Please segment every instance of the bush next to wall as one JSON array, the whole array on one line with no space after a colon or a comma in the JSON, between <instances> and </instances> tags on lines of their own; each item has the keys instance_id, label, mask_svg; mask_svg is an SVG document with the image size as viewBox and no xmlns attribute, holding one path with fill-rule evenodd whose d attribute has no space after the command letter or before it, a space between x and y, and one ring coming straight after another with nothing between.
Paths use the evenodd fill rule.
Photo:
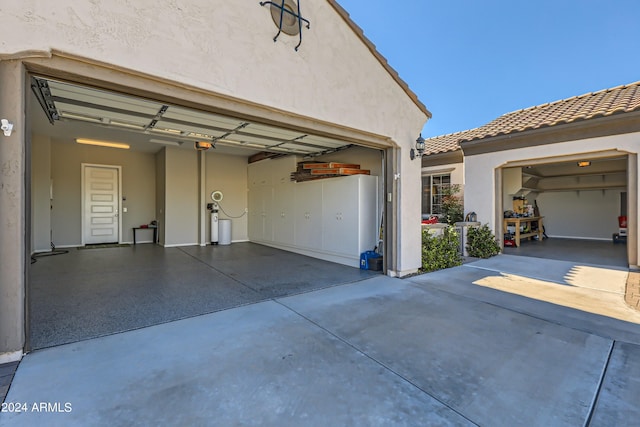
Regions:
<instances>
[{"instance_id":1,"label":"bush next to wall","mask_svg":"<svg viewBox=\"0 0 640 427\"><path fill-rule=\"evenodd\" d=\"M467 248L469 256L480 258L489 258L500 253L500 246L497 241L495 236L486 223L480 227L469 227L467 235Z\"/></svg>"},{"instance_id":2,"label":"bush next to wall","mask_svg":"<svg viewBox=\"0 0 640 427\"><path fill-rule=\"evenodd\" d=\"M421 272L429 272L461 265L462 263L462 258L458 250L458 234L455 230L455 228L450 226L444 232L442 236L432 236L427 230L423 230L422 235L422 267Z\"/></svg>"}]
</instances>

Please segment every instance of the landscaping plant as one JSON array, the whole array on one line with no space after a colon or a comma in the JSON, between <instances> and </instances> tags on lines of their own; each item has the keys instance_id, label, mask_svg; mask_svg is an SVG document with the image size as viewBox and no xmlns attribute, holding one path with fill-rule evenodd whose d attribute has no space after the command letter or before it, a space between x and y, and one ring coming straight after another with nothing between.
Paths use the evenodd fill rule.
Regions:
<instances>
[{"instance_id":1,"label":"landscaping plant","mask_svg":"<svg viewBox=\"0 0 640 427\"><path fill-rule=\"evenodd\" d=\"M442 236L432 236L427 230L423 230L422 235L422 272L429 272L452 267L462 265L462 258L458 250L459 240L458 234L453 226L449 226L444 232Z\"/></svg>"},{"instance_id":2,"label":"landscaping plant","mask_svg":"<svg viewBox=\"0 0 640 427\"><path fill-rule=\"evenodd\" d=\"M480 227L469 227L467 234L467 248L469 256L480 258L489 258L500 253L500 247L495 236L486 223Z\"/></svg>"}]
</instances>

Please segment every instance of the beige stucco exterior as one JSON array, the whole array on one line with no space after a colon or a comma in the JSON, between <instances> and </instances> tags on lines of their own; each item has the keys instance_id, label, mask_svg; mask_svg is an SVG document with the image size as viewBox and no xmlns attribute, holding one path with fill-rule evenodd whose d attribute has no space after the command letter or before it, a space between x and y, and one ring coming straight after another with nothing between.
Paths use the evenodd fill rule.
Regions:
<instances>
[{"instance_id":1,"label":"beige stucco exterior","mask_svg":"<svg viewBox=\"0 0 640 427\"><path fill-rule=\"evenodd\" d=\"M47 242L41 229L33 240L26 216L31 217L25 176L36 181L39 194L47 184L46 170L31 176L27 165L47 165L54 170L59 148L55 142L32 136L39 153L32 160L25 102L28 87L26 78L30 72L182 105L332 137L386 151L387 207L393 215L392 230L394 254L389 275L405 275L420 267L420 161L410 161L408 150L430 115L357 32L334 1L306 1L301 4L303 16L311 21L311 29L302 29L302 44L296 53L297 37L281 35L275 44L273 38L277 32L268 9L253 1L193 0L184 2L143 0L132 3L127 1L93 2L66 0L57 3L28 0L2 4L3 24L0 28L0 116L16 124L11 137L0 136L0 163L3 171L0 187L0 361L21 352L24 344L26 254L33 249L43 249ZM139 195L155 199L155 211L143 212L131 222L145 222L154 217L165 224L176 221L199 224L196 229L166 231L163 244L204 244L207 226L199 209L211 187L215 185L215 176L207 172L213 166L195 153L173 153L167 150L160 155L135 159L148 170L155 168L155 192L140 189ZM191 194L179 193L186 206L175 207L175 183L184 178L201 183ZM69 152L78 161L92 162L92 154L82 156ZM233 237L241 241L244 237L242 225ZM233 202L232 210L245 204L242 199ZM43 212L39 203L34 217Z\"/></svg>"}]
</instances>

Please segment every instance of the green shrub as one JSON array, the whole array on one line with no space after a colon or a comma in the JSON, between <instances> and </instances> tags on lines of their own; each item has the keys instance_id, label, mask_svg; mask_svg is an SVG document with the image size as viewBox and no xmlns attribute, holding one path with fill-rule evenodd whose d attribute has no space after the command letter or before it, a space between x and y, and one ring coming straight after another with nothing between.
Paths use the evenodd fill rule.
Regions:
<instances>
[{"instance_id":1,"label":"green shrub","mask_svg":"<svg viewBox=\"0 0 640 427\"><path fill-rule=\"evenodd\" d=\"M495 236L486 223L480 227L469 227L467 234L467 248L469 256L480 258L489 258L500 253L500 247Z\"/></svg>"},{"instance_id":2,"label":"green shrub","mask_svg":"<svg viewBox=\"0 0 640 427\"><path fill-rule=\"evenodd\" d=\"M448 227L442 236L432 236L427 230L423 230L422 235L422 272L428 272L457 266L462 264L462 258L458 251L459 242L457 233L454 227Z\"/></svg>"}]
</instances>

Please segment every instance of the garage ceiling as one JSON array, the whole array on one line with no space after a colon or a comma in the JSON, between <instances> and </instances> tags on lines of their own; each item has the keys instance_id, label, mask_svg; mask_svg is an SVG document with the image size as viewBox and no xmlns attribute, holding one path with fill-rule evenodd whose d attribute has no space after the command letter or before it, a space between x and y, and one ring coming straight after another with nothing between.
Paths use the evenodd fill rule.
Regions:
<instances>
[{"instance_id":1,"label":"garage ceiling","mask_svg":"<svg viewBox=\"0 0 640 427\"><path fill-rule=\"evenodd\" d=\"M222 152L249 155L261 152L280 154L293 154L305 156L317 156L350 147L346 142L225 116L194 110L121 94L39 77L32 77L31 87L51 126L64 127L66 138L95 137L96 129L101 129L99 138L127 138L119 142L129 142L133 149L144 151L157 151L163 146L179 146L192 149L196 140L209 142ZM46 134L57 134L49 129L43 129L43 120L33 120L39 132Z\"/></svg>"}]
</instances>

